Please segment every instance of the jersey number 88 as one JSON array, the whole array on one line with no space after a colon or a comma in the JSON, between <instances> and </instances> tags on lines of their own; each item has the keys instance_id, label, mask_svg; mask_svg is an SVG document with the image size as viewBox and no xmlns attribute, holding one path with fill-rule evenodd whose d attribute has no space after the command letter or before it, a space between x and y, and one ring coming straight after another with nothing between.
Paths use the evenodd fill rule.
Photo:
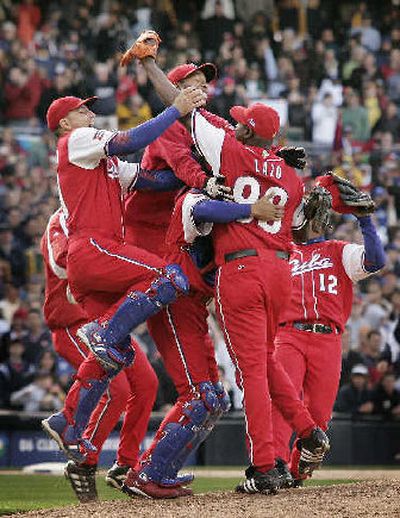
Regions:
<instances>
[{"instance_id":1,"label":"jersey number 88","mask_svg":"<svg viewBox=\"0 0 400 518\"><path fill-rule=\"evenodd\" d=\"M255 203L260 198L261 186L256 178L249 176L244 176L238 178L235 182L233 190L234 201L238 203ZM272 186L267 189L263 196L273 195L270 197L274 199L278 198L278 202L276 204L279 206L285 206L288 200L288 194L282 187ZM262 221L258 220L257 223L263 230L271 234L275 234L280 231L282 224L282 220L275 221L270 223L266 221ZM250 223L254 219L253 217L240 220L241 223ZM249 194L245 197L245 192Z\"/></svg>"}]
</instances>

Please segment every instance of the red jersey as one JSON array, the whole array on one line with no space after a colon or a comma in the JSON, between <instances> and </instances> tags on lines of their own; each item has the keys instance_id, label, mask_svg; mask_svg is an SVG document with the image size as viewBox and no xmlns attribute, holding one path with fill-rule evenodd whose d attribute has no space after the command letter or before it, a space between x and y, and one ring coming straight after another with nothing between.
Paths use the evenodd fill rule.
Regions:
<instances>
[{"instance_id":1,"label":"red jersey","mask_svg":"<svg viewBox=\"0 0 400 518\"><path fill-rule=\"evenodd\" d=\"M353 283L366 277L370 274L363 269L364 246L333 240L327 240L308 244L294 245L290 258L290 263L293 283L291 299L281 317L281 322L291 322L295 321L328 323L333 322L342 332L351 312L353 293Z\"/></svg>"},{"instance_id":2,"label":"red jersey","mask_svg":"<svg viewBox=\"0 0 400 518\"><path fill-rule=\"evenodd\" d=\"M214 288L205 282L202 275L215 269L211 237L207 238L211 232L213 225L212 223L206 223L196 224L192 216L193 209L197 202L210 199L202 194L188 191L178 198L171 217L170 223L166 237L166 243L167 251L164 257L167 262L179 264L188 278L191 286L191 290L199 291L209 298L214 297ZM196 247L192 244L197 240ZM204 238L202 243L198 238Z\"/></svg>"},{"instance_id":3,"label":"red jersey","mask_svg":"<svg viewBox=\"0 0 400 518\"><path fill-rule=\"evenodd\" d=\"M63 219L63 214L61 208L50 217L45 233L41 241L41 249L45 265L45 272L46 280L45 291L44 314L46 322L50 330L54 331L55 329L69 327L81 322L88 320L86 313L79 305L75 303L72 296L69 291L67 277L66 266L66 262L68 247L68 242L65 228L62 223Z\"/></svg>"},{"instance_id":4,"label":"red jersey","mask_svg":"<svg viewBox=\"0 0 400 518\"><path fill-rule=\"evenodd\" d=\"M76 129L59 139L57 148L58 156L58 168L57 177L61 206L65 216L70 240L76 235L81 235L87 232L99 233L108 237L120 240L124 240L123 194L135 181L139 168L138 164L131 164L123 162L116 157L106 157L105 147L110 139L114 136L113 132L87 127Z\"/></svg>"},{"instance_id":5,"label":"red jersey","mask_svg":"<svg viewBox=\"0 0 400 518\"><path fill-rule=\"evenodd\" d=\"M134 244L150 251L160 256L166 254L165 239L174 205L177 191L161 192L136 191L128 197L125 206L126 238L127 242ZM177 121L168 128L165 132L146 148L141 164L143 169L152 170L172 169L177 177L181 179L188 186L201 189L207 179L207 175L193 157L191 148L193 143L191 136L183 124ZM227 121L202 109L201 113L217 127L229 127Z\"/></svg>"},{"instance_id":6,"label":"red jersey","mask_svg":"<svg viewBox=\"0 0 400 518\"><path fill-rule=\"evenodd\" d=\"M216 251L216 264L224 264L224 255L241 249L258 248L265 248L288 251L291 249L292 227L296 209L301 205L303 193L303 183L297 176L295 170L287 165L283 159L274 154L272 150L268 151L257 147L246 146L236 140L235 136L223 129L218 129L214 126L199 112L195 112L192 119L192 130L195 143L212 168L214 175L222 174L226 179L225 184L233 189L234 199L237 203L253 203L263 196L272 194L275 203L285 207L284 217L280 221L272 222L257 221L252 218L239 222L215 225L213 233Z\"/></svg>"}]
</instances>

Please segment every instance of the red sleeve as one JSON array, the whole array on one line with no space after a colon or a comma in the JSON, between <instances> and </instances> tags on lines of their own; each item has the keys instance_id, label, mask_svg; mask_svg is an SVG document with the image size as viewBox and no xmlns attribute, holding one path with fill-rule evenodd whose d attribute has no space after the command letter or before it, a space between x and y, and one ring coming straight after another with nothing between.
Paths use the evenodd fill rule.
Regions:
<instances>
[{"instance_id":1,"label":"red sleeve","mask_svg":"<svg viewBox=\"0 0 400 518\"><path fill-rule=\"evenodd\" d=\"M190 135L184 127L180 127L175 123L159 137L156 142L152 144L148 147L150 156L159 158L162 157L178 178L183 181L186 185L196 188L202 188L207 178L206 174L198 163L192 156L191 146L192 142ZM149 167L149 156L147 160L142 162L143 167Z\"/></svg>"}]
</instances>

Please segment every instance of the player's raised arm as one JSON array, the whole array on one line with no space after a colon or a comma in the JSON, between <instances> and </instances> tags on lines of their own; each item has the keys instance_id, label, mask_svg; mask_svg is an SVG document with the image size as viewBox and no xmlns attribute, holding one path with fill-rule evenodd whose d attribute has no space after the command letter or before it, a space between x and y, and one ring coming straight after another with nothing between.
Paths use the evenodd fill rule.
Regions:
<instances>
[{"instance_id":1,"label":"player's raised arm","mask_svg":"<svg viewBox=\"0 0 400 518\"><path fill-rule=\"evenodd\" d=\"M349 244L344 247L343 252L343 264L347 274L354 282L361 280L372 274L377 272L385 266L386 259L384 249L371 218L371 214L375 211L375 205L369 194L359 190L349 181L330 172L316 179L316 184L329 190L332 197L332 207L336 212L343 213L350 213L357 217L363 237L364 245Z\"/></svg>"},{"instance_id":2,"label":"player's raised arm","mask_svg":"<svg viewBox=\"0 0 400 518\"><path fill-rule=\"evenodd\" d=\"M181 117L189 113L194 109L204 104L205 94L196 88L190 87L180 92L174 100L173 105L164 110L160 115L134 128L124 131L116 131L112 132L94 128L95 115L90 108L97 98L93 97L86 99L69 96L60 98L52 102L47 112L47 123L50 130L54 132L59 138L71 133L68 145L70 158L72 162L90 169L96 167L99 161L109 155L127 155L145 147L156 139L170 126Z\"/></svg>"},{"instance_id":3,"label":"player's raised arm","mask_svg":"<svg viewBox=\"0 0 400 518\"><path fill-rule=\"evenodd\" d=\"M121 66L127 66L133 59L139 59L147 72L148 76L161 100L168 106L172 104L179 93L179 89L172 84L161 69L157 65L155 61L158 49L161 39L155 31L147 30L140 35L134 43L125 53L122 57L120 62Z\"/></svg>"},{"instance_id":4,"label":"player's raised arm","mask_svg":"<svg viewBox=\"0 0 400 518\"><path fill-rule=\"evenodd\" d=\"M109 141L106 150L107 154L112 155L126 155L145 147L157 138L170 126L181 117L189 113L195 108L203 105L205 100L205 95L198 89L194 87L190 87L180 91L173 101L172 106L168 107L158 116L136 127L126 131L118 131Z\"/></svg>"},{"instance_id":5,"label":"player's raised arm","mask_svg":"<svg viewBox=\"0 0 400 518\"><path fill-rule=\"evenodd\" d=\"M377 233L371 217L367 216L357 216L360 227L363 237L364 245L348 244L343 248L343 264L347 274L354 282L361 280L380 270L385 266L386 258L382 243Z\"/></svg>"}]
</instances>

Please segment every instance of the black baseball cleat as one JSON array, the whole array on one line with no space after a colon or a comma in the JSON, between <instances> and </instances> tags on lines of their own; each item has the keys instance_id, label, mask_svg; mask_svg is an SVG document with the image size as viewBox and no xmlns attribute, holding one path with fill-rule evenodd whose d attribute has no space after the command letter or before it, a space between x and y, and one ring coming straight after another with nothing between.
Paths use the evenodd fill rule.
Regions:
<instances>
[{"instance_id":1,"label":"black baseball cleat","mask_svg":"<svg viewBox=\"0 0 400 518\"><path fill-rule=\"evenodd\" d=\"M86 503L96 501L98 498L96 487L96 466L80 465L71 460L66 465L64 468L64 475L69 480L77 498L82 503Z\"/></svg>"},{"instance_id":2,"label":"black baseball cleat","mask_svg":"<svg viewBox=\"0 0 400 518\"><path fill-rule=\"evenodd\" d=\"M291 474L287 464L284 461L284 460L278 457L275 462L275 467L278 471L282 477L282 479L283 483L282 488L289 488L293 487L294 483L294 480L292 474Z\"/></svg>"},{"instance_id":3,"label":"black baseball cleat","mask_svg":"<svg viewBox=\"0 0 400 518\"><path fill-rule=\"evenodd\" d=\"M305 475L310 476L314 470L319 468L323 460L325 453L329 451L330 445L328 437L320 428L316 427L312 431L309 437L303 438L296 443L300 451L299 467L298 470L300 475Z\"/></svg>"},{"instance_id":4,"label":"black baseball cleat","mask_svg":"<svg viewBox=\"0 0 400 518\"><path fill-rule=\"evenodd\" d=\"M264 473L257 471L254 466L250 466L245 472L246 479L236 487L235 491L239 493L244 493L251 494L255 493L270 494L276 494L279 489L283 487L283 477L276 468L274 468Z\"/></svg>"},{"instance_id":5,"label":"black baseball cleat","mask_svg":"<svg viewBox=\"0 0 400 518\"><path fill-rule=\"evenodd\" d=\"M121 491L122 486L125 481L127 476L127 472L129 471L130 467L125 465L120 465L116 462L114 462L113 466L108 470L106 475L105 480L108 486L113 487Z\"/></svg>"}]
</instances>

